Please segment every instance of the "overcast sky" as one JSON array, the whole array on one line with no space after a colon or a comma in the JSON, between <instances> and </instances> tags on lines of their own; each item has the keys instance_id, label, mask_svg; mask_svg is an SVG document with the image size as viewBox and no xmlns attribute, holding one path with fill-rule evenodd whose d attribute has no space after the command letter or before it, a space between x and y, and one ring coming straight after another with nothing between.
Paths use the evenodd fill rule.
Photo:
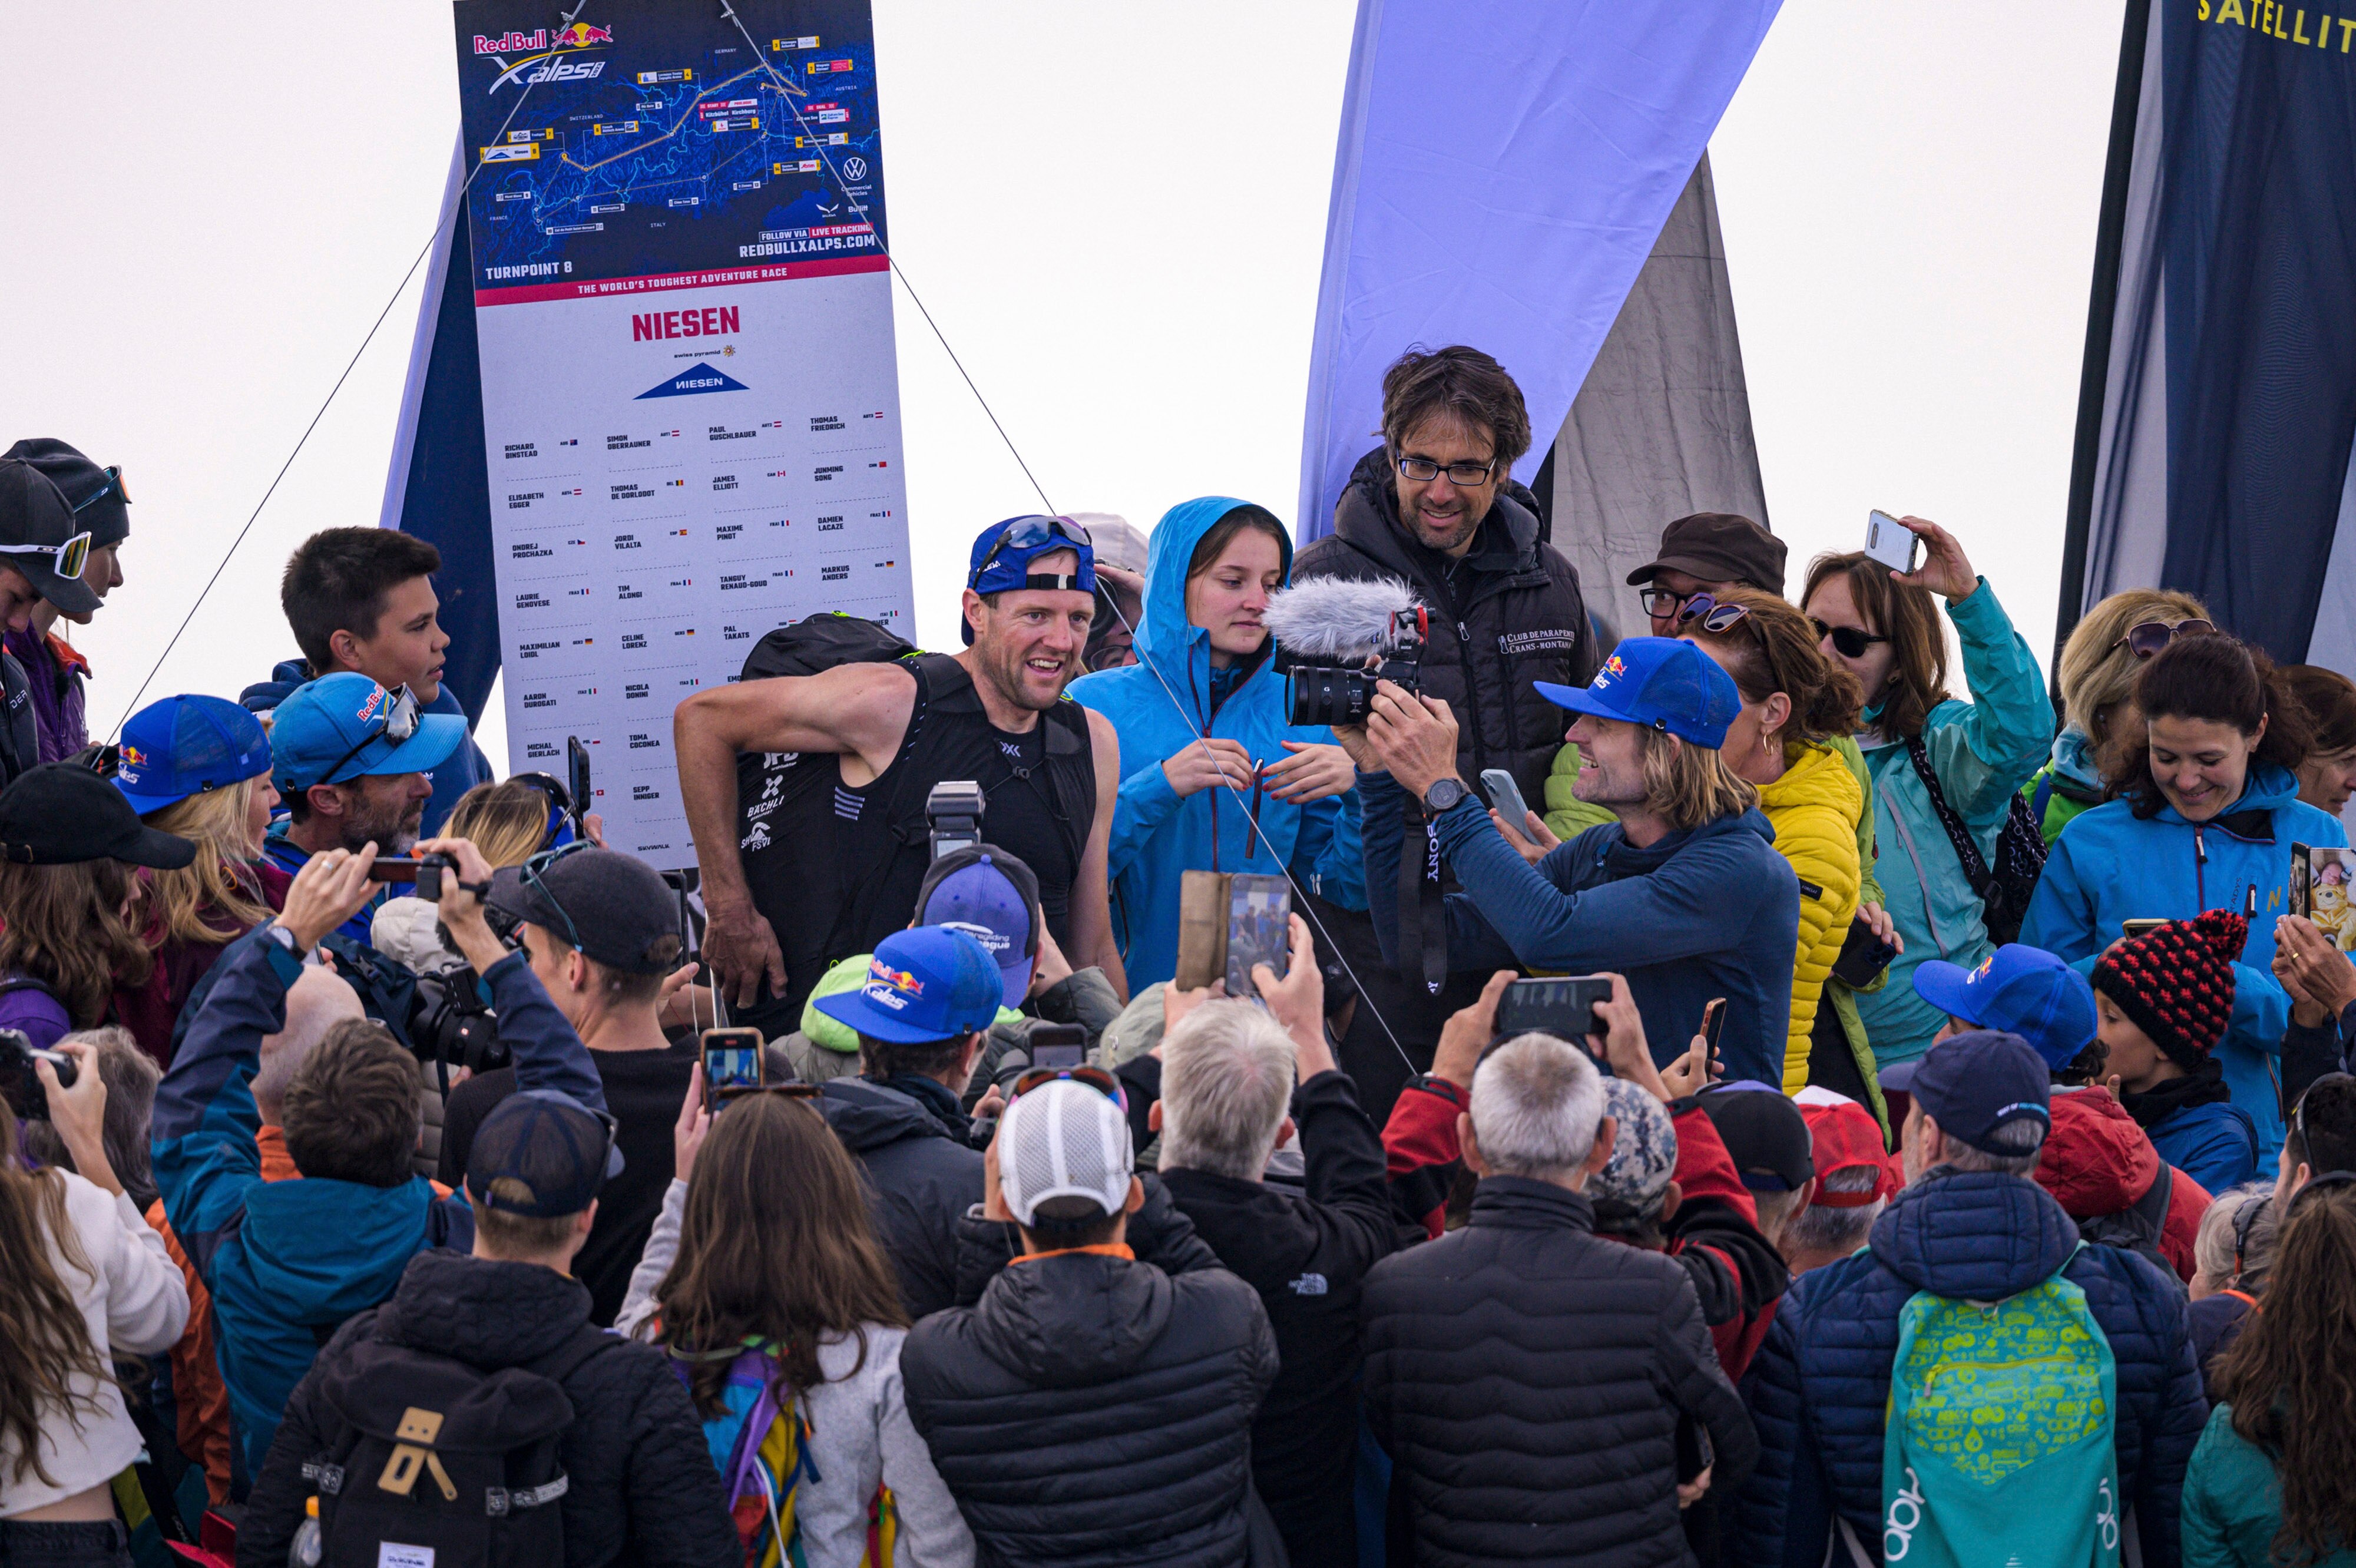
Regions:
<instances>
[{"instance_id":1,"label":"overcast sky","mask_svg":"<svg viewBox=\"0 0 2356 1568\"><path fill-rule=\"evenodd\" d=\"M273 0L200 9L127 1L0 8L0 55L14 66L0 108L0 180L12 197L0 281L8 322L0 436L57 435L127 471L135 529L112 607L75 636L92 659L91 729L111 727L435 224L456 118L452 13L432 0L392 0L365 15ZM1058 509L1119 511L1145 525L1187 496L1230 492L1289 514L1353 0L1205 1L1180 9L1042 0L874 0L894 252ZM2042 657L2049 646L2121 0L2040 10L2033 48L1979 9L1912 0L1788 0L1711 146L1769 508L1795 561L1858 541L1869 507L1920 512L1954 527ZM376 523L418 300L412 283L148 693L234 692L293 652L274 584L287 552L316 527ZM1038 501L904 293L897 338L921 636L953 647L956 585L973 532ZM1434 62L1435 108L1465 91ZM503 761L496 703L481 737Z\"/></svg>"}]
</instances>

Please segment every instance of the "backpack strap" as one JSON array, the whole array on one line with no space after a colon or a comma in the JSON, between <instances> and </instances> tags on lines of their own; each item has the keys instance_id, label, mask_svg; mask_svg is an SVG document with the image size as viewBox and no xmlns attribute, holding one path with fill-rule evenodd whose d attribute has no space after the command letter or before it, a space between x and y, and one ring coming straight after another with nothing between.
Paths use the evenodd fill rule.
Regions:
<instances>
[{"instance_id":1,"label":"backpack strap","mask_svg":"<svg viewBox=\"0 0 2356 1568\"><path fill-rule=\"evenodd\" d=\"M62 1005L62 1002L52 986L36 977L23 974L15 974L0 980L0 996L25 991L36 992Z\"/></svg>"},{"instance_id":2,"label":"backpack strap","mask_svg":"<svg viewBox=\"0 0 2356 1568\"><path fill-rule=\"evenodd\" d=\"M621 1336L584 1323L572 1337L546 1354L524 1365L527 1369L562 1385L587 1361L601 1353L626 1342Z\"/></svg>"},{"instance_id":3,"label":"backpack strap","mask_svg":"<svg viewBox=\"0 0 2356 1568\"><path fill-rule=\"evenodd\" d=\"M1904 743L1912 765L1923 784L1931 804L1947 835L1976 897L1987 900L1993 878L1985 860L1968 829L1946 798L1920 735L1908 737Z\"/></svg>"}]
</instances>

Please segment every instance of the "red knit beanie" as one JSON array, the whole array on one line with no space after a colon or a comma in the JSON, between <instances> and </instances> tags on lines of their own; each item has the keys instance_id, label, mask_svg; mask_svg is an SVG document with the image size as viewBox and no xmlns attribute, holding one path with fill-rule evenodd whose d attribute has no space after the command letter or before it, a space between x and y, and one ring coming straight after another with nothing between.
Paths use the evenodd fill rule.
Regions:
<instances>
[{"instance_id":1,"label":"red knit beanie","mask_svg":"<svg viewBox=\"0 0 2356 1568\"><path fill-rule=\"evenodd\" d=\"M2233 966L2239 959L2247 939L2247 922L2238 912L2213 908L2190 920L2174 920L2113 948L2097 961L2092 979L2094 988L2109 996L2169 1058L2189 1071L2199 1069L2227 1030L2236 995Z\"/></svg>"}]
</instances>

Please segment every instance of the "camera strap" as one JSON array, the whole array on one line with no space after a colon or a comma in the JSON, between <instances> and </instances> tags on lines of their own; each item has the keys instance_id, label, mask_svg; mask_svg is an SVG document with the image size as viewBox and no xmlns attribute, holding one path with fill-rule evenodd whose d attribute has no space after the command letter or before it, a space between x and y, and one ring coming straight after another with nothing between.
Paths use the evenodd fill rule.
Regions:
<instances>
[{"instance_id":1,"label":"camera strap","mask_svg":"<svg viewBox=\"0 0 2356 1568\"><path fill-rule=\"evenodd\" d=\"M1403 976L1412 982L1419 979L1429 993L1437 996L1447 980L1446 924L1436 822L1427 819L1420 802L1408 796L1403 805L1405 830L1402 837L1397 906L1399 929L1400 969ZM1420 854L1409 854L1420 844Z\"/></svg>"}]
</instances>

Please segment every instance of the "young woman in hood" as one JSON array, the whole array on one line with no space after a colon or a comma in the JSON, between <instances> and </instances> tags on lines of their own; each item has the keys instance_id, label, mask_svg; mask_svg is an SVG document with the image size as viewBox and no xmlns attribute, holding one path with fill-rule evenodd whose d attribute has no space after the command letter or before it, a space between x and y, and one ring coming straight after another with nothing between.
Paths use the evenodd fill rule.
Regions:
<instances>
[{"instance_id":1,"label":"young woman in hood","mask_svg":"<svg viewBox=\"0 0 2356 1568\"><path fill-rule=\"evenodd\" d=\"M1070 696L1110 718L1119 734L1122 772L1108 853L1116 931L1133 993L1173 976L1176 958L1180 876L1186 869L1291 875L1299 885L1350 909L1365 908L1354 767L1327 727L1288 725L1286 679L1272 667L1270 636L1262 619L1270 595L1287 583L1291 561L1290 537L1273 513L1241 500L1213 496L1182 503L1165 515L1151 535L1142 622L1135 641L1136 665L1086 675L1071 685Z\"/></svg>"},{"instance_id":2,"label":"young woman in hood","mask_svg":"<svg viewBox=\"0 0 2356 1568\"><path fill-rule=\"evenodd\" d=\"M2255 899L2247 941L2231 968L2234 986L2231 1024L2215 1052L2233 1103L2255 1123L2261 1160L2271 1160L2282 1143L2277 1060L2291 1001L2271 972L2277 919L2286 914L2292 844L2343 846L2347 839L2340 822L2300 800L2296 770L2311 748L2307 717L2265 654L2222 634L2179 635L2146 663L2133 693L2147 735L2143 745L2125 753L2113 800L2073 819L2056 841L2025 919L2021 940L2086 967L2121 937L2129 918L2190 919L2209 909L2240 911Z\"/></svg>"},{"instance_id":3,"label":"young woman in hood","mask_svg":"<svg viewBox=\"0 0 2356 1568\"><path fill-rule=\"evenodd\" d=\"M2049 847L2072 819L2105 798L2101 761L2105 749L2132 729L2133 688L2146 660L2186 627L2214 629L2206 608L2192 596L2168 589L2133 588L2105 597L2078 622L2060 655L2056 680L2062 704L2062 728L2054 738L2051 761L2024 787Z\"/></svg>"}]
</instances>

